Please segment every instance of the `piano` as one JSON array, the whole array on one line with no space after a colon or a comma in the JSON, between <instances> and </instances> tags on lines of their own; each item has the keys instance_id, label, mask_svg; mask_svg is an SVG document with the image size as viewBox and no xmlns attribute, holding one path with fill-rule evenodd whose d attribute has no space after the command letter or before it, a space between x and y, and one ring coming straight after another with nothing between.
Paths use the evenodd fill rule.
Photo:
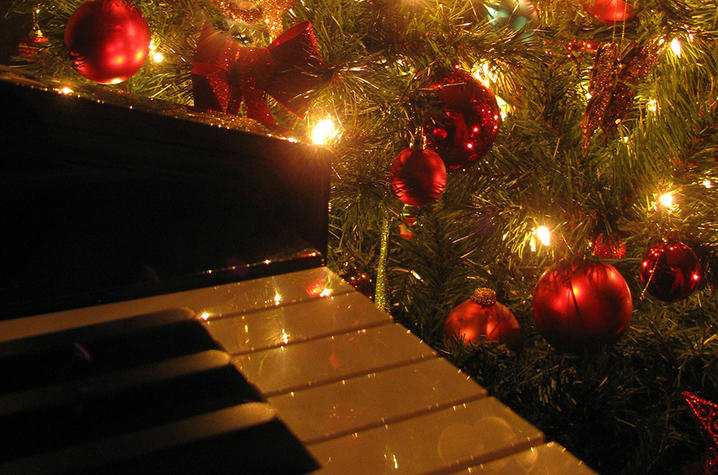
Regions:
<instances>
[{"instance_id":1,"label":"piano","mask_svg":"<svg viewBox=\"0 0 718 475\"><path fill-rule=\"evenodd\" d=\"M171 105L153 105L150 111L85 95L63 95L57 86L6 78L0 81L0 93L8 102L2 122L7 146L3 160L2 197L13 237L3 250L6 273L13 283L4 285L0 325L0 425L5 443L0 446L0 473L457 473L595 473L587 466L462 373L325 266L329 188L327 152L318 148L188 120ZM22 138L29 128L36 135L33 141Z\"/></svg>"}]
</instances>

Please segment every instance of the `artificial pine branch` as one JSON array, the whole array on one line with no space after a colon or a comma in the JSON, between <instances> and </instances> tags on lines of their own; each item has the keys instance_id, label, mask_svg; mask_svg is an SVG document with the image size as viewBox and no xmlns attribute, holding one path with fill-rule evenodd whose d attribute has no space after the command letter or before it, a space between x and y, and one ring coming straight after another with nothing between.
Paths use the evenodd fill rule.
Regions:
<instances>
[{"instance_id":1,"label":"artificial pine branch","mask_svg":"<svg viewBox=\"0 0 718 475\"><path fill-rule=\"evenodd\" d=\"M330 115L341 122L343 137L333 148L329 262L337 271L349 259L376 277L384 212L391 216L387 266L388 303L393 316L465 370L492 393L601 473L675 473L702 456L703 444L680 400L683 389L718 400L718 300L716 296L718 249L717 93L714 79L718 74L718 2L642 0L626 23L600 24L576 1L536 0L537 29L517 31L488 22L486 3L478 0L301 0L284 17L285 27L305 19L312 22L323 57L337 70L332 83L318 94L306 120L292 118L273 103L273 113L300 137L306 136L315 120ZM400 238L396 224L403 207L392 195L387 182L389 165L396 154L410 145L411 137L437 105L417 100L421 72L437 65L470 69L485 64L498 75L491 89L514 108L503 120L492 150L469 169L451 172L445 192L436 204L412 211L416 218L411 239ZM565 354L549 346L533 325L531 301L537 279L550 264L588 254L588 245L597 232L614 234L626 244L626 258L614 262L630 286L635 305L630 328L617 344L592 353ZM250 24L229 22L206 0L134 0L150 24L164 63L148 63L127 83L100 89L192 104L190 72L198 30L207 18L250 45L267 46L267 33ZM680 39L681 57L664 48L652 72L634 88L634 101L614 134L604 142L593 140L584 157L580 121L589 99L585 96L595 53L586 50L572 60L566 52L569 41L585 40L595 44L670 41ZM492 287L516 316L522 328L523 350L514 353L500 347L446 345L442 338L443 318L479 285ZM706 288L684 301L667 304L644 298L636 264L649 245L670 231L679 235L699 254L708 277ZM25 64L22 70L64 81L85 82L66 62L62 37L65 23L82 0L41 0L41 27L51 40L51 51L39 61ZM553 245L531 251L532 229L544 224L553 231ZM2 8L5 19L28 14L33 4L17 0ZM677 189L678 208L667 211L656 204L659 194Z\"/></svg>"}]
</instances>

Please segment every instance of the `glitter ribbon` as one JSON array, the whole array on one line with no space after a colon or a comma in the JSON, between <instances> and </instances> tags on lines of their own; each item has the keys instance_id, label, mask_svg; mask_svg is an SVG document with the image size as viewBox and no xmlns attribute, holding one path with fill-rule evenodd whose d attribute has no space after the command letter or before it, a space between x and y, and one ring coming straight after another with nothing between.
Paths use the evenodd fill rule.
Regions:
<instances>
[{"instance_id":1,"label":"glitter ribbon","mask_svg":"<svg viewBox=\"0 0 718 475\"><path fill-rule=\"evenodd\" d=\"M328 81L328 69L321 57L312 27L307 20L290 28L277 38L267 47L246 47L229 35L218 31L207 22L203 28L195 53L192 72L193 90L195 106L200 109L220 111L237 114L243 101L247 116L258 121L271 129L277 129L277 124L266 102L266 94L271 95L277 102L300 118L304 117L310 105L309 95Z\"/></svg>"}]
</instances>

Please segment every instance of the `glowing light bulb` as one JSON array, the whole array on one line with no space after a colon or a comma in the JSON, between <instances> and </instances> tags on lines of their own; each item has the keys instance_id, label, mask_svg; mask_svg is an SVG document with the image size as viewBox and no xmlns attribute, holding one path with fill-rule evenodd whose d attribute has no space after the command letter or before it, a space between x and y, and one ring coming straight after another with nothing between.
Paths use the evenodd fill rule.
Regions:
<instances>
[{"instance_id":1,"label":"glowing light bulb","mask_svg":"<svg viewBox=\"0 0 718 475\"><path fill-rule=\"evenodd\" d=\"M667 208L671 208L674 204L674 200L673 196L671 192L669 192L664 194L659 197L659 201L663 206Z\"/></svg>"},{"instance_id":2,"label":"glowing light bulb","mask_svg":"<svg viewBox=\"0 0 718 475\"><path fill-rule=\"evenodd\" d=\"M281 301L282 297L279 293L275 293L274 300L273 298L274 302L275 305L279 305Z\"/></svg>"},{"instance_id":3,"label":"glowing light bulb","mask_svg":"<svg viewBox=\"0 0 718 475\"><path fill-rule=\"evenodd\" d=\"M712 188L713 184L712 184L711 180L707 179L704 179L702 183L704 187L709 189Z\"/></svg>"},{"instance_id":4,"label":"glowing light bulb","mask_svg":"<svg viewBox=\"0 0 718 475\"><path fill-rule=\"evenodd\" d=\"M497 105L499 106L500 114L502 120L505 120L508 114L512 112L513 112L513 107L500 97L498 96L494 96L496 97Z\"/></svg>"},{"instance_id":5,"label":"glowing light bulb","mask_svg":"<svg viewBox=\"0 0 718 475\"><path fill-rule=\"evenodd\" d=\"M328 118L321 121L315 125L311 132L311 139L314 144L326 144L335 139L339 133L338 129L331 118Z\"/></svg>"},{"instance_id":6,"label":"glowing light bulb","mask_svg":"<svg viewBox=\"0 0 718 475\"><path fill-rule=\"evenodd\" d=\"M489 62L483 62L482 64L476 65L472 68L472 75L486 87L490 87L490 84L497 82L498 78L498 74L491 70Z\"/></svg>"},{"instance_id":7,"label":"glowing light bulb","mask_svg":"<svg viewBox=\"0 0 718 475\"><path fill-rule=\"evenodd\" d=\"M67 86L65 86L60 89L59 88L59 92L66 95L69 94L73 93L73 90Z\"/></svg>"},{"instance_id":8,"label":"glowing light bulb","mask_svg":"<svg viewBox=\"0 0 718 475\"><path fill-rule=\"evenodd\" d=\"M647 101L646 108L651 112L656 112L657 110L657 101L654 99L653 99L648 102Z\"/></svg>"},{"instance_id":9,"label":"glowing light bulb","mask_svg":"<svg viewBox=\"0 0 718 475\"><path fill-rule=\"evenodd\" d=\"M536 229L536 236L542 244L546 246L550 246L551 240L551 235L549 229L545 226L541 226Z\"/></svg>"},{"instance_id":10,"label":"glowing light bulb","mask_svg":"<svg viewBox=\"0 0 718 475\"><path fill-rule=\"evenodd\" d=\"M206 312L202 312L199 317L203 320L205 321L209 320L211 314L210 313L205 311Z\"/></svg>"},{"instance_id":11,"label":"glowing light bulb","mask_svg":"<svg viewBox=\"0 0 718 475\"><path fill-rule=\"evenodd\" d=\"M161 63L164 59L164 55L160 52L157 50L157 46L154 40L151 40L149 46L149 55L152 61L156 63ZM139 61L142 58L138 58Z\"/></svg>"},{"instance_id":12,"label":"glowing light bulb","mask_svg":"<svg viewBox=\"0 0 718 475\"><path fill-rule=\"evenodd\" d=\"M676 56L680 57L682 54L682 49L680 40L677 38L673 38L670 43L670 47L672 51Z\"/></svg>"}]
</instances>

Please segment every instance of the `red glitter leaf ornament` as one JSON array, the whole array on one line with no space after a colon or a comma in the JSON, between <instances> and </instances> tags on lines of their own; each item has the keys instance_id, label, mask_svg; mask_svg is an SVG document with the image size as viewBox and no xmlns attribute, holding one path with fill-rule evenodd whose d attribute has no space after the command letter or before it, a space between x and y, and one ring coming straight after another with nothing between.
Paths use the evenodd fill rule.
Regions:
<instances>
[{"instance_id":1,"label":"red glitter leaf ornament","mask_svg":"<svg viewBox=\"0 0 718 475\"><path fill-rule=\"evenodd\" d=\"M620 123L633 106L636 85L645 79L657 61L660 50L655 44L637 44L629 47L620 55L617 43L608 43L600 46L597 51L591 74L588 90L591 96L583 115L581 122L583 133L582 147L584 156L587 154L591 139L599 126L605 134L610 135L615 133Z\"/></svg>"},{"instance_id":2,"label":"red glitter leaf ornament","mask_svg":"<svg viewBox=\"0 0 718 475\"><path fill-rule=\"evenodd\" d=\"M691 410L691 414L696 422L709 446L708 454L705 459L704 470L704 475L713 475L718 474L718 404L699 397L685 390L682 394Z\"/></svg>"}]
</instances>

